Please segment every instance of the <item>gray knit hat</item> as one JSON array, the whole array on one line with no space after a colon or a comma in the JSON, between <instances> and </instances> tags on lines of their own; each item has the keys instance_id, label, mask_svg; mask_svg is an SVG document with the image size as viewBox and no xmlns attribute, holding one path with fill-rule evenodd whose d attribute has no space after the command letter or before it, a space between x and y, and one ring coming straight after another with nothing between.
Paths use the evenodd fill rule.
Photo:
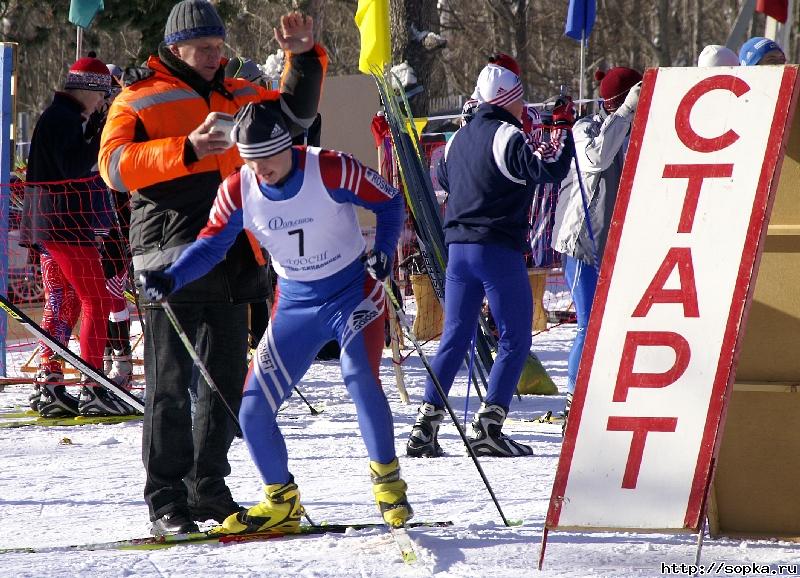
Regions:
<instances>
[{"instance_id":1,"label":"gray knit hat","mask_svg":"<svg viewBox=\"0 0 800 578\"><path fill-rule=\"evenodd\" d=\"M224 24L213 5L206 0L184 0L174 5L168 17L165 29L164 40L165 44L173 44L192 39L204 37L218 37L225 38L225 29Z\"/></svg>"}]
</instances>

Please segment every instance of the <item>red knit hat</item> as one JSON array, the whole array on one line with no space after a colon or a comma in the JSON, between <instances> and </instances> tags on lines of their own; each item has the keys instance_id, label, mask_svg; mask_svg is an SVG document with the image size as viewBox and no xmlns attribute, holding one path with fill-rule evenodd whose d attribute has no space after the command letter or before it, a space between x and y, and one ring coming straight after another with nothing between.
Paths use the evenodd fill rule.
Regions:
<instances>
[{"instance_id":1,"label":"red knit hat","mask_svg":"<svg viewBox=\"0 0 800 578\"><path fill-rule=\"evenodd\" d=\"M607 109L614 110L620 106L624 100L629 90L636 84L642 80L642 76L638 71L624 67L615 67L606 72L599 70L595 72L595 79L600 81L599 93L604 100Z\"/></svg>"},{"instance_id":2,"label":"red knit hat","mask_svg":"<svg viewBox=\"0 0 800 578\"><path fill-rule=\"evenodd\" d=\"M500 66L509 70L518 76L521 76L519 65L515 59L509 55L504 53L497 53L489 58L487 62Z\"/></svg>"},{"instance_id":3,"label":"red knit hat","mask_svg":"<svg viewBox=\"0 0 800 578\"><path fill-rule=\"evenodd\" d=\"M76 61L69 69L64 86L65 89L79 89L106 92L110 90L112 81L111 75L105 63L96 58L90 57L85 57Z\"/></svg>"}]
</instances>

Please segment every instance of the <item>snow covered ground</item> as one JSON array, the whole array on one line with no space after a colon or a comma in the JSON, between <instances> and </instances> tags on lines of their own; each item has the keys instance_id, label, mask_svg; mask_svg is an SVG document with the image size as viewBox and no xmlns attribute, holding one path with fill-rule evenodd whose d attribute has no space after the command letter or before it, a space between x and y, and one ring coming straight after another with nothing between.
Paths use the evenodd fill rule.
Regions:
<instances>
[{"instance_id":1,"label":"snow covered ground","mask_svg":"<svg viewBox=\"0 0 800 578\"><path fill-rule=\"evenodd\" d=\"M0 572L8 577L83 576L159 576L388 577L425 576L477 578L535 576L540 539L561 443L559 426L509 422L505 431L535 448L535 458L481 460L507 518L524 521L520 527L505 528L452 424L444 426L440 438L448 456L431 460L400 458L417 520L452 520L453 527L410 530L418 548L419 563L405 566L389 536L381 529L226 546L198 545L151 551L75 551L64 553L0 553ZM0 548L61 546L148 536L147 510L142 499L144 474L140 459L141 423L60 428L32 427L0 430ZM282 427L289 445L290 463L309 515L316 522L380 522L371 492L366 451L358 435L355 414L334 361L315 363L299 387L311 403L325 412L314 417L298 397L291 398L282 413ZM552 532L542 576L682 576L680 565L693 563L696 535ZM534 337L534 348L563 393L555 397L527 397L513 403L511 417L527 418L562 407L566 375L566 359L575 326L562 326ZM800 548L790 543L706 538L701 562L718 563L800 566ZM395 417L396 447L400 456L424 386L425 371L415 354L403 365L412 404L400 403L388 352L381 372ZM233 472L227 480L236 499L249 506L261 498L261 485L242 440L236 440L230 453ZM8 386L0 396L0 408L23 406L29 389L24 386ZM459 378L450 398L458 414L463 415L466 380ZM471 413L479 403L473 394L469 401ZM426 347L433 354L435 343Z\"/></svg>"}]
</instances>

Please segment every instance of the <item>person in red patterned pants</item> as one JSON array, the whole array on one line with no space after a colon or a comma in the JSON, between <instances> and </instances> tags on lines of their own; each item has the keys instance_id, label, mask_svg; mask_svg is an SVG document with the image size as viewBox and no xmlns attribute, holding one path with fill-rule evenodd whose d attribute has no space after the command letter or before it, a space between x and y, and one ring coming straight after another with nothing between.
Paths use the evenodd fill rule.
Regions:
<instances>
[{"instance_id":1,"label":"person in red patterned pants","mask_svg":"<svg viewBox=\"0 0 800 578\"><path fill-rule=\"evenodd\" d=\"M45 296L41 326L60 343L67 345L80 312L80 301L74 289L65 278L57 262L46 251L40 250L40 260ZM44 341L39 341L39 365L34 380L34 390L29 397L30 409L37 410L41 397L41 383L59 383L64 381L63 361Z\"/></svg>"},{"instance_id":2,"label":"person in red patterned pants","mask_svg":"<svg viewBox=\"0 0 800 578\"><path fill-rule=\"evenodd\" d=\"M106 287L98 244L100 240L96 233L96 205L108 192L99 176L91 177L97 163L101 129L104 122L103 107L105 99L111 93L111 76L105 64L96 58L88 57L78 60L69 69L63 91L56 92L52 102L42 114L34 130L29 158L21 228L21 242L44 249L57 263L63 275L75 291L81 303L80 354L87 364L98 370L102 369L108 315L112 308L112 298ZM64 384L40 383L42 396L37 406L42 416L127 414L134 411L86 377L82 382L80 399L70 394Z\"/></svg>"}]
</instances>

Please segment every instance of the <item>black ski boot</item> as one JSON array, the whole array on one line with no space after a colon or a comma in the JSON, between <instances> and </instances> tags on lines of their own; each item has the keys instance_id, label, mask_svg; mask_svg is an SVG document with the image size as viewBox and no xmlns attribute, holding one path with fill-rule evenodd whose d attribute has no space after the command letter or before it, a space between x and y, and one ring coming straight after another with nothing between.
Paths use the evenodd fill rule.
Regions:
<instances>
[{"instance_id":1,"label":"black ski boot","mask_svg":"<svg viewBox=\"0 0 800 578\"><path fill-rule=\"evenodd\" d=\"M439 427L444 419L445 411L442 409L437 409L434 405L427 402L423 402L418 411L417 419L411 431L407 445L407 455L411 457L440 457L444 453L438 442L437 436Z\"/></svg>"},{"instance_id":2,"label":"black ski boot","mask_svg":"<svg viewBox=\"0 0 800 578\"><path fill-rule=\"evenodd\" d=\"M36 407L41 417L72 417L78 415L78 411L79 399L68 393L66 385L55 385L59 382L45 382L40 384L41 397Z\"/></svg>"},{"instance_id":3,"label":"black ski boot","mask_svg":"<svg viewBox=\"0 0 800 578\"><path fill-rule=\"evenodd\" d=\"M221 524L226 518L245 509L233 500L228 491L227 493L214 498L208 498L197 504L188 503L188 509L192 520L199 522L204 522L211 519Z\"/></svg>"},{"instance_id":4,"label":"black ski boot","mask_svg":"<svg viewBox=\"0 0 800 578\"><path fill-rule=\"evenodd\" d=\"M507 436L503 434L501 430L506 417L506 410L499 405L482 403L480 409L475 415L472 424L472 434L468 442L477 456L509 457L528 456L533 454L532 447L516 442Z\"/></svg>"},{"instance_id":5,"label":"black ski boot","mask_svg":"<svg viewBox=\"0 0 800 578\"><path fill-rule=\"evenodd\" d=\"M84 380L82 384L81 392L78 409L78 413L83 416L91 416L95 417L106 416L114 416L131 415L135 413L134 409L111 394L100 386L93 382Z\"/></svg>"},{"instance_id":6,"label":"black ski boot","mask_svg":"<svg viewBox=\"0 0 800 578\"><path fill-rule=\"evenodd\" d=\"M573 393L567 393L566 400L565 408L563 414L564 420L562 424L562 437L564 436L567 424L569 414L573 397Z\"/></svg>"},{"instance_id":7,"label":"black ski boot","mask_svg":"<svg viewBox=\"0 0 800 578\"><path fill-rule=\"evenodd\" d=\"M151 533L154 536L163 536L173 534L181 534L185 533L200 532L197 524L193 521L188 513L184 511L176 511L165 514L152 522Z\"/></svg>"},{"instance_id":8,"label":"black ski boot","mask_svg":"<svg viewBox=\"0 0 800 578\"><path fill-rule=\"evenodd\" d=\"M44 383L63 383L64 379L63 366L59 359L54 358L47 360L43 360L38 367L37 372L34 378L34 389L29 396L29 405L32 410L38 411L38 407L42 394L42 389L41 385Z\"/></svg>"}]
</instances>

